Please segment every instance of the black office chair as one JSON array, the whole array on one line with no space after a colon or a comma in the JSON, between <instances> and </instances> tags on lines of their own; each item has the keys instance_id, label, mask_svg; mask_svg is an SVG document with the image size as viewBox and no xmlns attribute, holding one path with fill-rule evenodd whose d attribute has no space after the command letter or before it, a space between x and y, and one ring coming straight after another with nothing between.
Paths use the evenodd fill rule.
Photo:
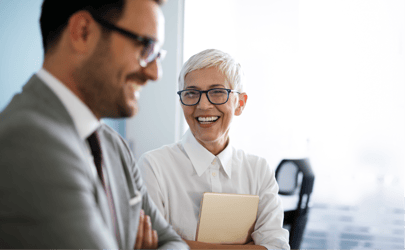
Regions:
<instances>
[{"instance_id":1,"label":"black office chair","mask_svg":"<svg viewBox=\"0 0 405 250\"><path fill-rule=\"evenodd\" d=\"M279 187L279 194L287 196L299 196L297 207L293 210L284 211L284 227L289 228L290 234L289 240L291 249L299 249L307 221L308 217L310 196L312 192L314 183L314 174L309 163L309 159L305 158L306 159L285 159L281 161L276 170L275 174Z\"/></svg>"}]
</instances>

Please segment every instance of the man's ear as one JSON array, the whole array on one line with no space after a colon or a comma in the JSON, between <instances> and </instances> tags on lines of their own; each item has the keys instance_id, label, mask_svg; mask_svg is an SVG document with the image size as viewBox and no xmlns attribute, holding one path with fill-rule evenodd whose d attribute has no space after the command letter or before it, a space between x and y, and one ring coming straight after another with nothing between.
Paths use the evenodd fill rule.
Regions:
<instances>
[{"instance_id":1,"label":"man's ear","mask_svg":"<svg viewBox=\"0 0 405 250\"><path fill-rule=\"evenodd\" d=\"M89 12L85 11L78 11L72 15L69 19L68 26L68 30L69 34L68 35L71 47L75 51L80 54L84 54L87 53L96 47L98 40L100 36L100 29L98 28L96 23Z\"/></svg>"},{"instance_id":2,"label":"man's ear","mask_svg":"<svg viewBox=\"0 0 405 250\"><path fill-rule=\"evenodd\" d=\"M243 110L245 107L247 102L248 96L244 91L243 93L239 94L239 97L238 106L235 110L235 111L234 115L237 116L241 115L243 111Z\"/></svg>"}]
</instances>

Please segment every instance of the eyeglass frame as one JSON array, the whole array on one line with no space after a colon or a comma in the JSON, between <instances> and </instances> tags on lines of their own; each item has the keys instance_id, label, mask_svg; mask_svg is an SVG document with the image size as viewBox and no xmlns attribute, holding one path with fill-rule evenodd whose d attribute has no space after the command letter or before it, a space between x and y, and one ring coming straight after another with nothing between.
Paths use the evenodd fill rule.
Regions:
<instances>
[{"instance_id":1,"label":"eyeglass frame","mask_svg":"<svg viewBox=\"0 0 405 250\"><path fill-rule=\"evenodd\" d=\"M241 93L235 90L223 88L215 88L211 89L203 91L195 89L187 89L179 91L177 93L179 96L181 103L186 106L194 106L198 104L200 102L202 94L205 93L208 101L212 104L215 105L222 105L228 102L230 93L236 93L241 94ZM208 95L208 92L214 90L219 90L226 90L227 92L227 98L225 102L218 104L211 101ZM198 101L194 104L190 105L188 104L184 104L183 99L182 101L181 93L187 91L197 91L200 93Z\"/></svg>"},{"instance_id":2,"label":"eyeglass frame","mask_svg":"<svg viewBox=\"0 0 405 250\"><path fill-rule=\"evenodd\" d=\"M163 60L167 52L166 50L161 49L157 52L155 56L150 59L154 59L152 60L147 60L148 58L147 56L144 60L142 57L146 53L147 49L151 44L155 44L154 46L159 43L155 40L155 39L139 35L119 27L104 19L97 16L98 15L91 14L94 20L102 26L110 30L118 32L123 35L127 37L135 40L142 44L144 47L143 51L141 53L141 57L138 58L138 61L141 67L143 68L147 67L148 64L158 59L161 61Z\"/></svg>"}]
</instances>

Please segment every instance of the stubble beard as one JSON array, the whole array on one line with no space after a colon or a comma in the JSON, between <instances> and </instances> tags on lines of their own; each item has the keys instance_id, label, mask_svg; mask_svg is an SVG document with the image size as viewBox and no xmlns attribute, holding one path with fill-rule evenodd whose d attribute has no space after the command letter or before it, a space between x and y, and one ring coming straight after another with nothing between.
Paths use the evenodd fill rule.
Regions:
<instances>
[{"instance_id":1,"label":"stubble beard","mask_svg":"<svg viewBox=\"0 0 405 250\"><path fill-rule=\"evenodd\" d=\"M101 39L93 55L85 62L81 68L76 69L75 75L77 76L78 87L84 99L85 103L95 115L98 118L119 118L134 116L135 110L134 109L126 105L123 90L120 86L120 82L123 74L122 70L118 70L118 72L114 74L114 65L113 65L110 47L110 43L108 38Z\"/></svg>"}]
</instances>

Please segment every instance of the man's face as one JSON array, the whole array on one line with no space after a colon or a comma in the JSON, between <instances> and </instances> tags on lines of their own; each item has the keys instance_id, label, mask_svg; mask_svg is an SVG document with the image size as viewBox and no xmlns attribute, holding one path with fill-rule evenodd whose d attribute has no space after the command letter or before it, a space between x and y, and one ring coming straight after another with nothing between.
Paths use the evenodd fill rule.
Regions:
<instances>
[{"instance_id":1,"label":"man's face","mask_svg":"<svg viewBox=\"0 0 405 250\"><path fill-rule=\"evenodd\" d=\"M229 129L234 115L240 115L236 112L238 101L236 94L230 93L228 102L221 105L215 105L210 103L207 98L206 94L202 94L200 101L197 105L191 106L182 105L183 112L190 129L194 136L203 146L208 144L217 143L220 148L225 147L227 143ZM187 74L185 78L185 89L208 90L214 88L224 88L231 89L231 87L224 74L223 74L215 67L211 67L209 68L196 70ZM203 118L210 117L215 121L201 121L202 116Z\"/></svg>"},{"instance_id":2,"label":"man's face","mask_svg":"<svg viewBox=\"0 0 405 250\"><path fill-rule=\"evenodd\" d=\"M148 80L158 80L160 73L160 64L157 59L144 68L141 67L138 60L144 48L142 44L115 31L111 31L108 38L101 36L94 53L86 60L78 71L79 77L81 79L80 90L84 95L86 103L95 114L97 118L108 117L130 117L136 114L138 110L138 105L139 93L142 86L146 85ZM151 38L163 43L164 35L164 20L163 15L157 3L151 0L132 0L126 1L123 14L119 20L114 25L139 35Z\"/></svg>"}]
</instances>

